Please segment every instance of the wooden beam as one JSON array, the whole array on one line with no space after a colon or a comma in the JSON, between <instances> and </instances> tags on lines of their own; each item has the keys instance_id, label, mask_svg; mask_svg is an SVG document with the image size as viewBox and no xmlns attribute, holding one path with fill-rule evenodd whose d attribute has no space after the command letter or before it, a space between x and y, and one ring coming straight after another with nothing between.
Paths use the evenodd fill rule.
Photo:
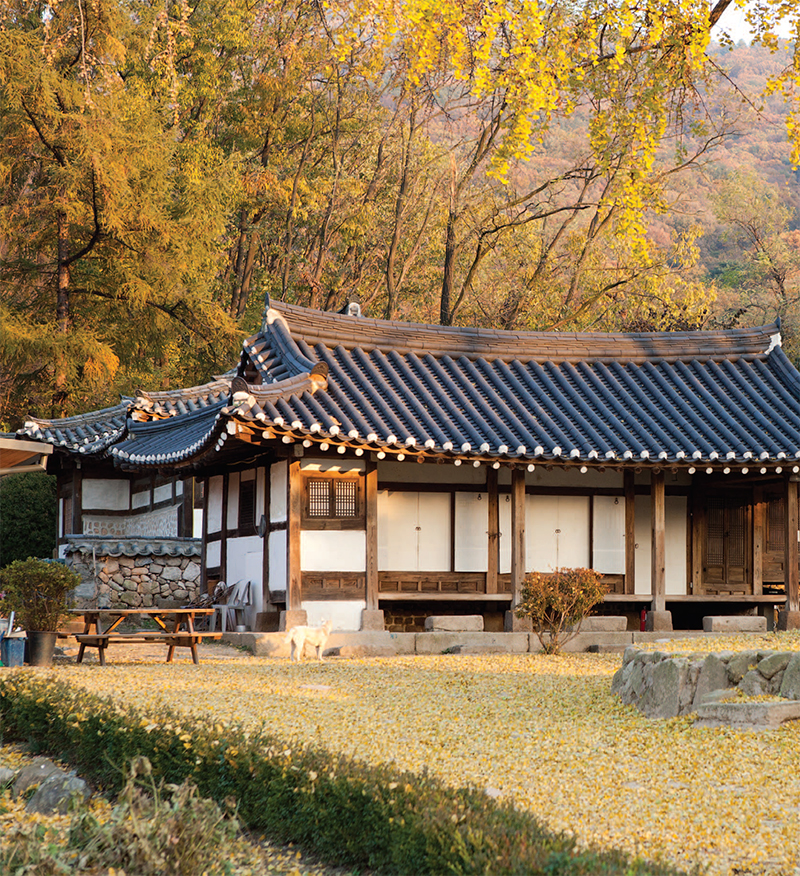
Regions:
<instances>
[{"instance_id":1,"label":"wooden beam","mask_svg":"<svg viewBox=\"0 0 800 876\"><path fill-rule=\"evenodd\" d=\"M287 548L288 552L288 582L286 607L288 611L301 610L302 584L300 554L302 487L300 460L289 461L288 500L289 513L288 518Z\"/></svg>"},{"instance_id":2,"label":"wooden beam","mask_svg":"<svg viewBox=\"0 0 800 876\"><path fill-rule=\"evenodd\" d=\"M625 540L625 572L624 593L629 594L635 593L635 511L635 475L633 471L626 470L623 475L625 510L624 536Z\"/></svg>"},{"instance_id":3,"label":"wooden beam","mask_svg":"<svg viewBox=\"0 0 800 876\"><path fill-rule=\"evenodd\" d=\"M665 549L666 545L665 530L665 479L663 471L651 471L651 534L652 538L651 559L651 583L652 611L657 612L662 612L666 610L665 599L666 592L665 583Z\"/></svg>"},{"instance_id":4,"label":"wooden beam","mask_svg":"<svg viewBox=\"0 0 800 876\"><path fill-rule=\"evenodd\" d=\"M784 567L785 571L785 586L787 599L786 608L790 613L800 611L800 589L799 584L800 578L798 542L798 529L800 525L798 503L798 481L787 477L785 482L786 522L785 553Z\"/></svg>"},{"instance_id":5,"label":"wooden beam","mask_svg":"<svg viewBox=\"0 0 800 876\"><path fill-rule=\"evenodd\" d=\"M499 528L499 510L498 471L487 466L486 485L488 497L488 557L486 587L486 593L498 593L498 585L499 541L500 537Z\"/></svg>"},{"instance_id":6,"label":"wooden beam","mask_svg":"<svg viewBox=\"0 0 800 876\"><path fill-rule=\"evenodd\" d=\"M511 586L512 608L519 604L525 575L526 561L525 551L526 537L525 473L524 469L516 468L512 470L511 497L511 526L512 530L511 553Z\"/></svg>"},{"instance_id":7,"label":"wooden beam","mask_svg":"<svg viewBox=\"0 0 800 876\"><path fill-rule=\"evenodd\" d=\"M378 479L377 464L373 461L368 461L365 474L366 548L366 610L378 610L378 591L379 587L378 568Z\"/></svg>"}]
</instances>

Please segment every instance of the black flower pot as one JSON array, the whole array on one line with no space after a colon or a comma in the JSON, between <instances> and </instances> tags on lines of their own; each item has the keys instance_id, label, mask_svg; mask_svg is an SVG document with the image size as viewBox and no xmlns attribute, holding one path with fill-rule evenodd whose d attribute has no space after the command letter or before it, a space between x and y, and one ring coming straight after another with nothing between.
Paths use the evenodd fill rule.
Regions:
<instances>
[{"instance_id":1,"label":"black flower pot","mask_svg":"<svg viewBox=\"0 0 800 876\"><path fill-rule=\"evenodd\" d=\"M35 666L50 666L52 663L57 637L57 632L53 631L32 631L27 631L28 649L28 664Z\"/></svg>"}]
</instances>

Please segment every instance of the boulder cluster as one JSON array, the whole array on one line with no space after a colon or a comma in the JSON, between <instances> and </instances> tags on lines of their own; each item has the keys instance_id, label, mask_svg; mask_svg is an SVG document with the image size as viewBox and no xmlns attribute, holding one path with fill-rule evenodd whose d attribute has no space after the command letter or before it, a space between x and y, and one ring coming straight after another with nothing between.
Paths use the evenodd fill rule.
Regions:
<instances>
[{"instance_id":1,"label":"boulder cluster","mask_svg":"<svg viewBox=\"0 0 800 876\"><path fill-rule=\"evenodd\" d=\"M705 703L738 690L745 696L776 696L791 700L800 700L800 652L778 652L770 650L726 651L708 654L677 655L642 650L630 645L624 654L622 667L615 673L612 682L612 693L618 694L624 703L635 705L645 716L653 718L668 718L695 712Z\"/></svg>"}]
</instances>

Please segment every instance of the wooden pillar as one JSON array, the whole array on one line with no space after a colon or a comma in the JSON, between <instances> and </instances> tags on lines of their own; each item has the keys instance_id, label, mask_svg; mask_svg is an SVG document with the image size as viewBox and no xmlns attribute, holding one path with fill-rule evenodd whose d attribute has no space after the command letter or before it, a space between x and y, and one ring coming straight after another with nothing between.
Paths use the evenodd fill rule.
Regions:
<instances>
[{"instance_id":1,"label":"wooden pillar","mask_svg":"<svg viewBox=\"0 0 800 876\"><path fill-rule=\"evenodd\" d=\"M798 503L798 481L787 477L785 482L786 526L784 569L785 573L785 586L787 598L786 607L788 612L800 612L800 602L799 585L800 571L798 567L798 528L799 524Z\"/></svg>"},{"instance_id":2,"label":"wooden pillar","mask_svg":"<svg viewBox=\"0 0 800 876\"><path fill-rule=\"evenodd\" d=\"M756 486L753 491L753 537L752 590L752 595L761 595L763 591L763 552L764 528L766 512L766 503L764 499L764 492L762 487Z\"/></svg>"},{"instance_id":3,"label":"wooden pillar","mask_svg":"<svg viewBox=\"0 0 800 876\"><path fill-rule=\"evenodd\" d=\"M227 580L227 544L229 492L229 476L227 472L223 475L222 492L221 518L220 569L221 580L225 581L229 585L233 583Z\"/></svg>"},{"instance_id":4,"label":"wooden pillar","mask_svg":"<svg viewBox=\"0 0 800 876\"><path fill-rule=\"evenodd\" d=\"M525 549L526 510L525 505L525 469L514 468L512 472L511 495L511 526L512 530L511 553L511 587L512 597L511 606L512 610L519 602L525 573L526 560Z\"/></svg>"},{"instance_id":5,"label":"wooden pillar","mask_svg":"<svg viewBox=\"0 0 800 876\"><path fill-rule=\"evenodd\" d=\"M486 593L498 593L498 585L499 537L499 510L498 471L487 466L486 482L488 498L488 529L487 533L488 539L488 557L486 587Z\"/></svg>"},{"instance_id":6,"label":"wooden pillar","mask_svg":"<svg viewBox=\"0 0 800 876\"><path fill-rule=\"evenodd\" d=\"M378 573L378 528L377 524L378 514L378 477L377 464L370 460L367 464L365 479L366 555L366 609L370 611L378 609L378 592L379 588Z\"/></svg>"},{"instance_id":7,"label":"wooden pillar","mask_svg":"<svg viewBox=\"0 0 800 876\"><path fill-rule=\"evenodd\" d=\"M302 583L300 553L302 492L300 460L291 460L289 464L288 497L288 529L287 536L288 564L287 611L301 611L302 591Z\"/></svg>"},{"instance_id":8,"label":"wooden pillar","mask_svg":"<svg viewBox=\"0 0 800 876\"><path fill-rule=\"evenodd\" d=\"M651 577L652 611L657 612L665 612L665 606L665 477L663 471L652 471L651 476L651 531L652 537L651 560Z\"/></svg>"},{"instance_id":9,"label":"wooden pillar","mask_svg":"<svg viewBox=\"0 0 800 876\"><path fill-rule=\"evenodd\" d=\"M624 594L635 594L635 475L633 471L626 470L623 476L625 511L625 528L624 532L625 544L625 577Z\"/></svg>"},{"instance_id":10,"label":"wooden pillar","mask_svg":"<svg viewBox=\"0 0 800 876\"><path fill-rule=\"evenodd\" d=\"M201 586L209 593L209 584L207 574L208 527L209 505L209 480L207 477L202 479L202 491L203 497L202 508L203 514L201 542Z\"/></svg>"}]
</instances>

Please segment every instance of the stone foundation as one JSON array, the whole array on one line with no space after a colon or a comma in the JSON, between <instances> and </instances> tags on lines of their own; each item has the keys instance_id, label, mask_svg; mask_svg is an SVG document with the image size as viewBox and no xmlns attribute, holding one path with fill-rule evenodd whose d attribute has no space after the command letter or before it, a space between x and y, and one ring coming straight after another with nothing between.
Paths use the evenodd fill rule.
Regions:
<instances>
[{"instance_id":1,"label":"stone foundation","mask_svg":"<svg viewBox=\"0 0 800 876\"><path fill-rule=\"evenodd\" d=\"M696 712L702 704L738 689L746 696L771 695L793 700L800 700L800 652L778 652L767 650L681 655L670 655L659 652L642 651L631 645L625 651L622 668L614 674L611 690L627 704L635 705L642 713L651 718L667 718Z\"/></svg>"},{"instance_id":2,"label":"stone foundation","mask_svg":"<svg viewBox=\"0 0 800 876\"><path fill-rule=\"evenodd\" d=\"M132 540L109 542L84 538L79 542L67 546L67 564L81 576L81 583L75 592L75 607L79 609L100 607L121 608L178 607L196 598L202 590L199 539Z\"/></svg>"}]
</instances>

